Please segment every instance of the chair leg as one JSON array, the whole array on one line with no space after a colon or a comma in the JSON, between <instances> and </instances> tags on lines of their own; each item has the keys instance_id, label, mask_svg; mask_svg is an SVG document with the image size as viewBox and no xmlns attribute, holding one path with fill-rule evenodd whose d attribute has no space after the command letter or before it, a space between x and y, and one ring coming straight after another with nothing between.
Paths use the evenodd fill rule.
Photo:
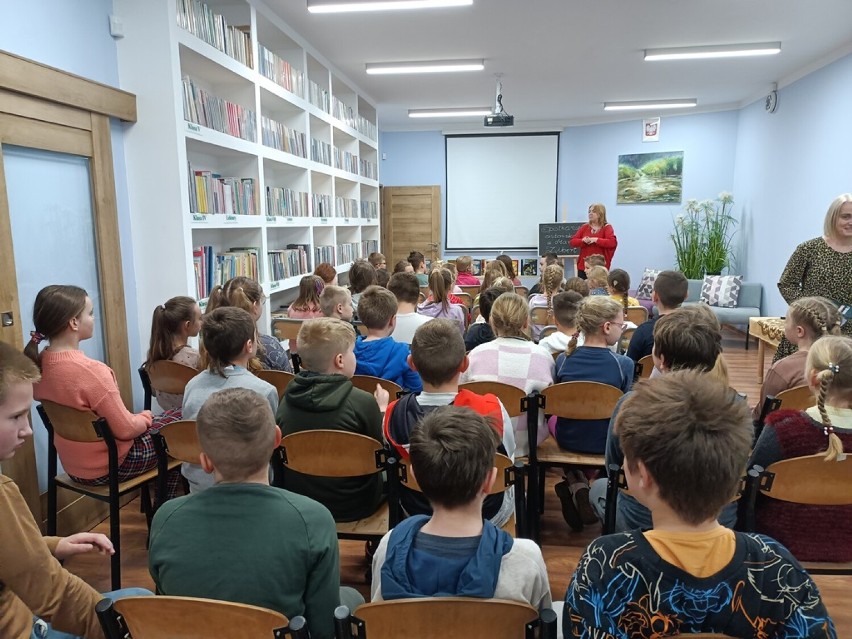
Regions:
<instances>
[{"instance_id":1,"label":"chair leg","mask_svg":"<svg viewBox=\"0 0 852 639\"><path fill-rule=\"evenodd\" d=\"M748 325L747 324L745 335L745 350L747 351L749 350L749 346L750 330Z\"/></svg>"},{"instance_id":2,"label":"chair leg","mask_svg":"<svg viewBox=\"0 0 852 639\"><path fill-rule=\"evenodd\" d=\"M53 476L48 477L47 506L47 536L56 536L57 530L57 485Z\"/></svg>"},{"instance_id":3,"label":"chair leg","mask_svg":"<svg viewBox=\"0 0 852 639\"><path fill-rule=\"evenodd\" d=\"M115 551L111 558L111 590L117 590L121 589L121 566L120 559L121 555L120 532L120 507L119 498L116 491L111 493L109 505L110 507L110 537Z\"/></svg>"}]
</instances>

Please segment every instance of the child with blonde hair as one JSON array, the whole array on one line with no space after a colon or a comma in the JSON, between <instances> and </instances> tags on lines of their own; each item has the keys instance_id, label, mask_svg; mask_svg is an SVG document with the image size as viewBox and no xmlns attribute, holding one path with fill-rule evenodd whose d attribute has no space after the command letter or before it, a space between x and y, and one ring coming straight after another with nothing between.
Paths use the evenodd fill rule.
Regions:
<instances>
[{"instance_id":1,"label":"child with blonde hair","mask_svg":"<svg viewBox=\"0 0 852 639\"><path fill-rule=\"evenodd\" d=\"M442 268L433 270L429 276L429 285L431 292L429 299L418 306L417 312L425 316L436 318L444 318L453 320L457 325L462 336L464 334L466 321L466 307L457 303L452 303L452 276L448 270Z\"/></svg>"},{"instance_id":2,"label":"child with blonde hair","mask_svg":"<svg viewBox=\"0 0 852 639\"><path fill-rule=\"evenodd\" d=\"M529 341L529 316L526 301L516 293L503 293L493 302L488 322L497 338L472 349L468 355L469 365L460 378L461 383L472 381L495 381L517 387L528 394L534 391L540 391L553 383L554 362L550 353L542 347ZM529 454L526 415L512 418L517 454L522 455ZM540 413L541 422L537 431L539 444L547 437L547 429L543 427L544 414Z\"/></svg>"},{"instance_id":3,"label":"child with blonde hair","mask_svg":"<svg viewBox=\"0 0 852 639\"><path fill-rule=\"evenodd\" d=\"M288 318L306 320L324 316L321 301L321 295L325 287L325 281L318 275L304 275L300 281L298 297L289 307L287 311ZM298 353L296 339L289 339L289 349L291 354Z\"/></svg>"},{"instance_id":4,"label":"child with blonde hair","mask_svg":"<svg viewBox=\"0 0 852 639\"><path fill-rule=\"evenodd\" d=\"M465 255L456 259L456 265L458 273L457 283L461 286L480 286L481 284L480 280L472 272L472 257Z\"/></svg>"},{"instance_id":5,"label":"child with blonde hair","mask_svg":"<svg viewBox=\"0 0 852 639\"><path fill-rule=\"evenodd\" d=\"M554 296L562 290L564 272L561 266L555 264L545 267L541 280L541 293L535 294L529 298L528 306L530 313L533 309L540 308L547 308L548 321L543 324L533 324L532 329L532 334L534 341L538 341L542 329L546 326L551 324L552 313L553 309L552 301Z\"/></svg>"},{"instance_id":6,"label":"child with blonde hair","mask_svg":"<svg viewBox=\"0 0 852 639\"><path fill-rule=\"evenodd\" d=\"M192 297L179 296L170 299L164 304L156 307L153 313L151 338L145 366L147 368L156 361L169 360L198 369L200 355L198 350L188 345L188 338L198 336L201 325L201 311L199 305ZM158 404L164 411L180 409L183 395L164 393L154 389L154 393Z\"/></svg>"},{"instance_id":7,"label":"child with blonde hair","mask_svg":"<svg viewBox=\"0 0 852 639\"><path fill-rule=\"evenodd\" d=\"M609 295L609 292L607 288L609 272L604 266L594 266L586 272L588 284L590 289L590 295L594 296L603 295Z\"/></svg>"},{"instance_id":8,"label":"child with blonde hair","mask_svg":"<svg viewBox=\"0 0 852 639\"><path fill-rule=\"evenodd\" d=\"M483 292L494 285L495 280L500 277L507 277L508 275L504 264L498 260L494 260L487 262L483 275L479 293Z\"/></svg>"},{"instance_id":9,"label":"child with blonde hair","mask_svg":"<svg viewBox=\"0 0 852 639\"><path fill-rule=\"evenodd\" d=\"M753 450L748 467L756 465L766 468L780 460L823 453L828 464L845 458L845 450L852 450L852 338L844 336L827 336L819 339L809 347L804 376L817 398L817 405L803 411L781 409L770 414ZM756 531L772 536L785 546L801 561L852 562L852 506L819 506L796 504L768 498L759 498L756 510ZM814 481L803 476L801 481Z\"/></svg>"},{"instance_id":10,"label":"child with blonde hair","mask_svg":"<svg viewBox=\"0 0 852 639\"><path fill-rule=\"evenodd\" d=\"M841 317L837 309L831 301L822 297L803 297L791 303L786 314L784 333L790 343L796 346L797 350L788 356L773 363L766 374L760 391L760 395L752 413L755 420L759 418L765 398L769 395L776 395L782 391L806 384L805 367L808 351L814 342L824 336L840 334L840 323Z\"/></svg>"}]
</instances>

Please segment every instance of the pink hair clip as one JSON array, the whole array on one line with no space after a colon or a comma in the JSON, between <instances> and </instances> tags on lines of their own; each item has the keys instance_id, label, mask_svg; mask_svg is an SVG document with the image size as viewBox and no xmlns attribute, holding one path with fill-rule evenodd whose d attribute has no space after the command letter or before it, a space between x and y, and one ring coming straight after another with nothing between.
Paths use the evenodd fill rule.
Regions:
<instances>
[{"instance_id":1,"label":"pink hair clip","mask_svg":"<svg viewBox=\"0 0 852 639\"><path fill-rule=\"evenodd\" d=\"M36 344L38 344L46 339L46 337L42 334L36 331L30 331L31 341L35 343Z\"/></svg>"}]
</instances>

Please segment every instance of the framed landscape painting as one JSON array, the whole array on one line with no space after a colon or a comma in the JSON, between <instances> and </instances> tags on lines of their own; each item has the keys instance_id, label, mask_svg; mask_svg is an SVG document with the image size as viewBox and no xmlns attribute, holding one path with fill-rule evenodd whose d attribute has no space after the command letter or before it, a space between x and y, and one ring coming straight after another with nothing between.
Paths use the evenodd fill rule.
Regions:
<instances>
[{"instance_id":1,"label":"framed landscape painting","mask_svg":"<svg viewBox=\"0 0 852 639\"><path fill-rule=\"evenodd\" d=\"M682 199L682 183L683 151L620 155L618 159L617 204L680 203Z\"/></svg>"}]
</instances>

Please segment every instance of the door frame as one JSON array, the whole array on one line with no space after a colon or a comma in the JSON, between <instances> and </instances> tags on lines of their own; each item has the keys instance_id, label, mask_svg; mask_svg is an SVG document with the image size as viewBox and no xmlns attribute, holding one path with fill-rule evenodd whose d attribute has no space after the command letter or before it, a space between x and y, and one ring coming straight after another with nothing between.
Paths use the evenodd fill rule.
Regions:
<instances>
[{"instance_id":1,"label":"door frame","mask_svg":"<svg viewBox=\"0 0 852 639\"><path fill-rule=\"evenodd\" d=\"M123 400L128 408L132 407L132 388L122 266L121 253L110 128L110 116L129 122L136 122L136 95L3 51L0 51L0 272L16 273L8 198L1 145L8 144L87 157L90 161L93 219L98 254L97 265L102 299L110 301L103 308L103 330L107 363L114 370ZM31 439L12 459L3 462L3 473L16 482L37 521L43 520L33 444ZM31 324L27 309L20 309L16 278L0 277L0 312L13 311L15 320L13 325L0 327L0 340L23 349L20 323Z\"/></svg>"}]
</instances>

